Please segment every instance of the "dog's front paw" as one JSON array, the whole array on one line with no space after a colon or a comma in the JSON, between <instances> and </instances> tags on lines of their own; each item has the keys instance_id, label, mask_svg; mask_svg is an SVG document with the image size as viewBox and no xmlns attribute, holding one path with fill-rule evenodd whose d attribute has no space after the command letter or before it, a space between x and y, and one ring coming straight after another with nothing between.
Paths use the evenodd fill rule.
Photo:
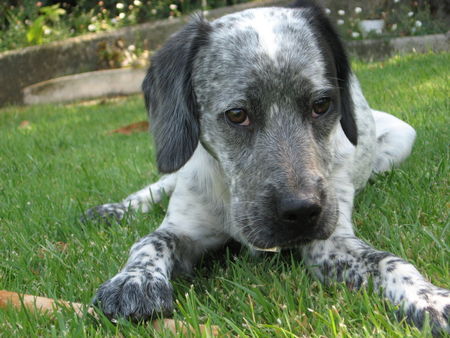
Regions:
<instances>
[{"instance_id":1,"label":"dog's front paw","mask_svg":"<svg viewBox=\"0 0 450 338\"><path fill-rule=\"evenodd\" d=\"M121 203L111 203L109 204L105 204L94 207L87 210L85 214L81 218L82 222L92 221L97 222L101 222L110 225L114 222L118 222L122 221L128 209Z\"/></svg>"},{"instance_id":2,"label":"dog's front paw","mask_svg":"<svg viewBox=\"0 0 450 338\"><path fill-rule=\"evenodd\" d=\"M433 286L418 290L416 300L405 305L404 309L408 318L414 322L420 329L423 325L427 314L428 314L431 327L434 335L438 335L444 333L450 333L450 290L440 288Z\"/></svg>"},{"instance_id":3,"label":"dog's front paw","mask_svg":"<svg viewBox=\"0 0 450 338\"><path fill-rule=\"evenodd\" d=\"M169 315L173 311L172 296L172 289L171 285L167 279L160 275L154 275L144 271L137 271L129 272L123 271L100 286L95 297L93 302L95 306L99 307L109 319L125 318L136 322L149 319L158 314Z\"/></svg>"}]
</instances>

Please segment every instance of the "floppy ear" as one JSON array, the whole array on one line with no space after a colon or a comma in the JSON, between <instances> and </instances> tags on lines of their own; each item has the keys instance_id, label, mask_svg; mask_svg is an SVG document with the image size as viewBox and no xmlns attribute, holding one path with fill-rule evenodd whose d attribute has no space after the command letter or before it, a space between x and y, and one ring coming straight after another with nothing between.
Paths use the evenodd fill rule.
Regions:
<instances>
[{"instance_id":1,"label":"floppy ear","mask_svg":"<svg viewBox=\"0 0 450 338\"><path fill-rule=\"evenodd\" d=\"M198 17L169 39L166 43L154 56L151 61L151 65L142 85L146 106L151 122L151 130L154 137L157 153L157 159L158 169L165 174L178 170L190 159L198 144L200 131L198 111L192 80L193 63L198 50L208 42L208 38L211 27L208 22Z\"/></svg>"},{"instance_id":2,"label":"floppy ear","mask_svg":"<svg viewBox=\"0 0 450 338\"><path fill-rule=\"evenodd\" d=\"M331 23L321 7L309 0L298 0L289 7L298 8L308 8L311 12L309 18L309 23L319 34L319 42L331 55L335 65L337 82L340 92L341 125L345 134L352 144L357 145L357 128L354 116L354 107L350 89L351 68L348 59L347 54L336 30Z\"/></svg>"}]
</instances>

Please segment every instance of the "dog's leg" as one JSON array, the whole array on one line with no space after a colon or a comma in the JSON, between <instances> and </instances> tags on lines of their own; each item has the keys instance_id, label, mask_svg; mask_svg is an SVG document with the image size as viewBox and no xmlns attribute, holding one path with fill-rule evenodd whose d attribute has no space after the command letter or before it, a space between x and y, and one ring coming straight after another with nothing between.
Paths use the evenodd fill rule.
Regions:
<instances>
[{"instance_id":1,"label":"dog's leg","mask_svg":"<svg viewBox=\"0 0 450 338\"><path fill-rule=\"evenodd\" d=\"M154 232L140 239L131 249L129 259L122 271L102 285L99 289L94 301L104 312L107 316L115 318L122 317L138 320L147 319L158 313L168 314L172 308L172 289L169 281L173 276L188 273L201 254L208 250L220 247L229 239L229 235L224 233L224 215L216 200L206 192L200 192L192 188L199 185L195 178L190 180L184 180L178 183L170 200L167 214L161 226ZM217 209L216 213L210 212Z\"/></svg>"},{"instance_id":2,"label":"dog's leg","mask_svg":"<svg viewBox=\"0 0 450 338\"><path fill-rule=\"evenodd\" d=\"M350 287L356 289L367 283L370 278L375 288L381 290L384 296L396 305L400 305L403 313L420 328L423 324L427 312L434 331L444 330L450 332L448 320L450 315L450 291L434 286L423 277L412 264L390 253L376 250L354 236L345 235L345 236L336 235L325 241L316 241L303 249L303 253L306 263L320 280L327 282L333 281L344 282Z\"/></svg>"},{"instance_id":3,"label":"dog's leg","mask_svg":"<svg viewBox=\"0 0 450 338\"><path fill-rule=\"evenodd\" d=\"M164 195L170 196L175 188L177 175L175 172L174 174L166 175L162 176L158 181L130 195L124 199L121 203L126 207L132 210L144 212L148 212L151 208L153 204L158 203L161 201Z\"/></svg>"},{"instance_id":4,"label":"dog's leg","mask_svg":"<svg viewBox=\"0 0 450 338\"><path fill-rule=\"evenodd\" d=\"M191 232L179 231L176 225L166 221L154 232L144 237L134 244L131 249L128 261L122 271L99 287L93 303L100 307L109 318L126 318L136 321L148 319L161 313L167 315L171 313L173 300L170 279L175 276L189 273L193 265L202 253L225 243L227 238L203 228L199 225L191 230Z\"/></svg>"},{"instance_id":5,"label":"dog's leg","mask_svg":"<svg viewBox=\"0 0 450 338\"><path fill-rule=\"evenodd\" d=\"M392 115L383 112L372 110L372 113L375 121L376 135L376 154L373 172L376 173L380 173L392 169L392 167L397 166L407 158L411 152L416 135L415 130L408 124L397 118Z\"/></svg>"},{"instance_id":6,"label":"dog's leg","mask_svg":"<svg viewBox=\"0 0 450 338\"><path fill-rule=\"evenodd\" d=\"M147 186L139 191L132 194L125 198L122 202L116 203L110 203L97 206L89 209L84 216L82 220L101 220L106 223L109 224L111 220L121 221L125 214L130 211L138 211L146 213L151 210L152 205L161 201L164 195L170 196L174 190L177 178L177 173L166 175L163 176L156 182Z\"/></svg>"},{"instance_id":7,"label":"dog's leg","mask_svg":"<svg viewBox=\"0 0 450 338\"><path fill-rule=\"evenodd\" d=\"M420 328L423 324L427 312L434 331L450 331L449 321L450 311L450 291L433 285L424 278L413 265L390 253L376 250L354 235L351 223L351 203L341 203L352 200L352 191L348 189L346 198L342 194L339 199L340 214L338 225L334 233L329 239L315 241L303 247L302 252L306 265L310 268L314 275L324 282L337 281L346 283L349 287L357 289L371 280L375 288L383 293L392 303L400 306L402 312ZM341 194L345 192L341 190Z\"/></svg>"}]
</instances>

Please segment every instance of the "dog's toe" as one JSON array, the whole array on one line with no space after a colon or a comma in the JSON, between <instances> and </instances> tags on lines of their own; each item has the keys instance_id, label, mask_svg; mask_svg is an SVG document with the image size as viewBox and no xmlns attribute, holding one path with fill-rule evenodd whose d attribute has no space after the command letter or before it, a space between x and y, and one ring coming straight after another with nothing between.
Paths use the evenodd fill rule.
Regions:
<instances>
[{"instance_id":1,"label":"dog's toe","mask_svg":"<svg viewBox=\"0 0 450 338\"><path fill-rule=\"evenodd\" d=\"M125 318L137 322L150 319L159 314L168 315L172 312L173 307L172 300L172 288L170 284L166 279L155 276L148 276L144 273L132 273L122 272L103 284L99 289L92 303L101 309L106 316L111 319Z\"/></svg>"}]
</instances>

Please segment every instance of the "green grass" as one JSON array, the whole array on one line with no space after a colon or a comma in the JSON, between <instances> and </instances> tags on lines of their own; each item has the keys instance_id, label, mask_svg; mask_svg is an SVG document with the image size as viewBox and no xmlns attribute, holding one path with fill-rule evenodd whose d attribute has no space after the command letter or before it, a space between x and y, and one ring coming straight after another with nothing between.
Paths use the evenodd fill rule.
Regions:
<instances>
[{"instance_id":1,"label":"green grass","mask_svg":"<svg viewBox=\"0 0 450 338\"><path fill-rule=\"evenodd\" d=\"M89 303L97 287L119 270L132 243L158 226L164 215L165 204L151 213L139 216L131 224L111 227L79 223L78 218L85 208L103 203L117 201L157 178L153 149L149 145L149 136L144 133L127 136L118 134L108 135L108 131L146 118L141 97L132 98L92 105L47 105L28 107L10 107L0 111L0 289ZM377 248L393 252L411 261L434 283L448 288L450 279L449 178L449 74L450 54L430 54L394 58L381 63L355 63L354 67L369 101L374 108L390 112L412 124L419 134L413 154L401 168L377 178L358 196L354 217L358 234ZM381 336L387 337L426 336L430 334L427 327L423 333L394 318L393 308L369 289L353 293L342 285L326 287L311 278L294 254L272 255L256 258L244 252L237 258L231 253L223 261L199 268L192 280L179 279L174 282L177 303L174 318L186 320L195 326L200 322L219 326L222 334L248 336ZM62 312L53 320L24 311L0 310L0 336L132 336L153 334L151 327L123 322L113 326L106 319L95 322L88 318L80 319L69 311ZM30 122L29 128L17 128L25 120ZM59 249L57 242L68 243L65 250Z\"/></svg>"}]
</instances>

